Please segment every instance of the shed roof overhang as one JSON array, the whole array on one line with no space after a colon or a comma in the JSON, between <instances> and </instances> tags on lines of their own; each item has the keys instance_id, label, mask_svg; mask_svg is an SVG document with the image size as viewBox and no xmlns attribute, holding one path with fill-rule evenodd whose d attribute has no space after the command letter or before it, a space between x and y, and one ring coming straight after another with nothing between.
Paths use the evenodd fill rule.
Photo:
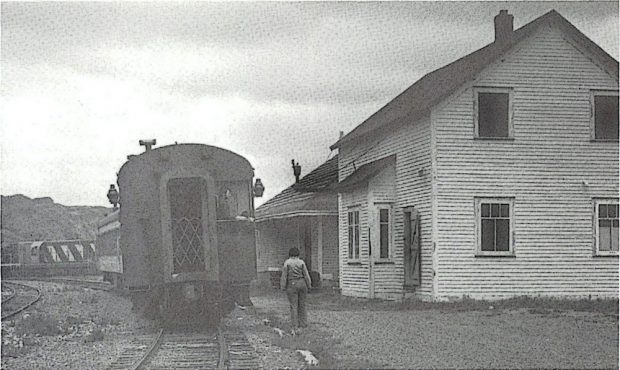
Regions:
<instances>
[{"instance_id":1,"label":"shed roof overhang","mask_svg":"<svg viewBox=\"0 0 620 370\"><path fill-rule=\"evenodd\" d=\"M338 216L338 210L298 210L296 211L285 212L272 214L256 219L256 222L259 223L269 221L285 219L289 219L297 217L308 217L331 216Z\"/></svg>"},{"instance_id":2,"label":"shed roof overhang","mask_svg":"<svg viewBox=\"0 0 620 370\"><path fill-rule=\"evenodd\" d=\"M349 191L366 185L369 181L371 179L382 170L395 162L396 158L396 155L391 155L363 165L362 165L342 181L334 185L332 189L340 193Z\"/></svg>"}]
</instances>

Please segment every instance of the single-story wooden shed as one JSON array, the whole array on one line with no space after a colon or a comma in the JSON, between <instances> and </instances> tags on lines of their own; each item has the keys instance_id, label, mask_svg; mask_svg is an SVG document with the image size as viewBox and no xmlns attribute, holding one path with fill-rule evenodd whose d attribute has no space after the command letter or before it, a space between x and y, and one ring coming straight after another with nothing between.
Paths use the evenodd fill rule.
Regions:
<instances>
[{"instance_id":1,"label":"single-story wooden shed","mask_svg":"<svg viewBox=\"0 0 620 370\"><path fill-rule=\"evenodd\" d=\"M331 185L338 182L338 156L336 155L312 171L295 183L256 209L257 235L257 272L259 281L268 282L279 277L281 267L288 256L288 250L292 247L298 248L313 278L315 285L327 281L338 281L339 264L338 257L338 195L329 191Z\"/></svg>"}]
</instances>

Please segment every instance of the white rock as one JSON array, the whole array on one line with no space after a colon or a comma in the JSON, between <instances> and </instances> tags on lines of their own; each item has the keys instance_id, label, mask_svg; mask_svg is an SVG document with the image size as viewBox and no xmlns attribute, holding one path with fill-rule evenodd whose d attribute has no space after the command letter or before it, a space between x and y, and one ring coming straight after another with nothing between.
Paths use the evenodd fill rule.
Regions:
<instances>
[{"instance_id":1,"label":"white rock","mask_svg":"<svg viewBox=\"0 0 620 370\"><path fill-rule=\"evenodd\" d=\"M275 332L279 334L280 337L283 337L284 335L284 331L278 328L273 328Z\"/></svg>"},{"instance_id":2,"label":"white rock","mask_svg":"<svg viewBox=\"0 0 620 370\"><path fill-rule=\"evenodd\" d=\"M318 360L310 351L304 350L297 350L295 351L299 353L303 356L306 363L312 366L314 366L318 365L319 361Z\"/></svg>"}]
</instances>

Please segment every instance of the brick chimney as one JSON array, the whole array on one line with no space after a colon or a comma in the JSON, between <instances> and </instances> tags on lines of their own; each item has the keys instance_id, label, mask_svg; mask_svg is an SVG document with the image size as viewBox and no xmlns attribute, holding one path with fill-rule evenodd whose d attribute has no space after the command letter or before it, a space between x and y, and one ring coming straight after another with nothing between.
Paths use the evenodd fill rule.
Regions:
<instances>
[{"instance_id":1,"label":"brick chimney","mask_svg":"<svg viewBox=\"0 0 620 370\"><path fill-rule=\"evenodd\" d=\"M514 18L513 15L509 14L507 10L500 10L500 13L494 17L495 33L495 43L506 43L511 41L513 36L513 22Z\"/></svg>"}]
</instances>

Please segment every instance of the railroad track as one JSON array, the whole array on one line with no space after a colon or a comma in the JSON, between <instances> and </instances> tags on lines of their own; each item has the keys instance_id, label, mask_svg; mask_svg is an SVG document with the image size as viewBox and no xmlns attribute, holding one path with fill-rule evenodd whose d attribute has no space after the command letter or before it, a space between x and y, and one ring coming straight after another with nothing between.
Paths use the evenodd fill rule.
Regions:
<instances>
[{"instance_id":1,"label":"railroad track","mask_svg":"<svg viewBox=\"0 0 620 370\"><path fill-rule=\"evenodd\" d=\"M169 369L237 369L258 368L260 365L254 349L250 344L244 334L239 331L220 327L217 331L213 330L207 331L192 331L166 332L162 330L150 337L150 341L143 336L135 338L131 344L109 368L109 370L142 369L158 370Z\"/></svg>"},{"instance_id":2,"label":"railroad track","mask_svg":"<svg viewBox=\"0 0 620 370\"><path fill-rule=\"evenodd\" d=\"M13 296L9 299L3 299L2 304L2 312L1 319L4 320L9 318L25 310L37 302L41 296L40 290L34 287L19 283L13 282L5 282L1 283L6 287L10 287L13 291Z\"/></svg>"},{"instance_id":3,"label":"railroad track","mask_svg":"<svg viewBox=\"0 0 620 370\"><path fill-rule=\"evenodd\" d=\"M65 278L53 277L46 280L53 282L59 282L82 286L83 287L98 290L108 291L113 289L112 285L106 282L100 281L87 280L71 278Z\"/></svg>"},{"instance_id":4,"label":"railroad track","mask_svg":"<svg viewBox=\"0 0 620 370\"><path fill-rule=\"evenodd\" d=\"M14 298L15 296L15 290L9 286L2 283L2 302L6 302Z\"/></svg>"}]
</instances>

